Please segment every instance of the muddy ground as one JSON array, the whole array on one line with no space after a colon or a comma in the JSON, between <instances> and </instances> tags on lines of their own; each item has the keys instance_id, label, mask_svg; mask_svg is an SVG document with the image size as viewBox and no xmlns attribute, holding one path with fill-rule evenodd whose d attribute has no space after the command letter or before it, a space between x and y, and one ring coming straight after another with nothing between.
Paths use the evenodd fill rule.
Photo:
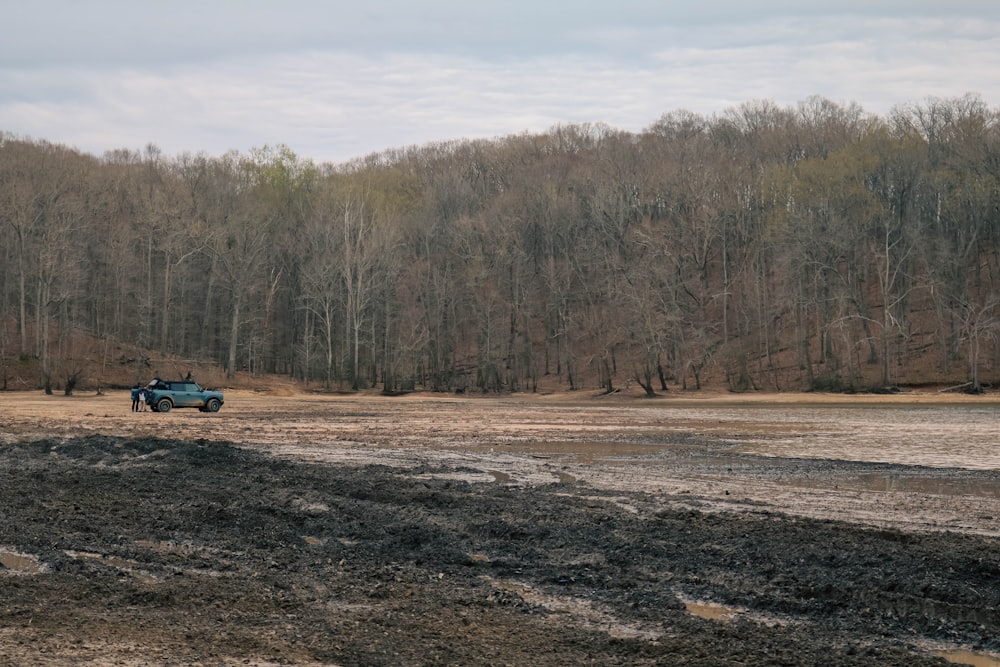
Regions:
<instances>
[{"instance_id":1,"label":"muddy ground","mask_svg":"<svg viewBox=\"0 0 1000 667\"><path fill-rule=\"evenodd\" d=\"M782 427L691 421L654 427L641 423L629 400L274 397L243 392L229 396L222 412L130 413L127 395L61 399L31 394L0 394L0 665L946 665L939 653L985 661L1000 648L1000 493L928 493L928 482L998 490L1000 472L757 456L736 453L734 445L746 433ZM864 489L853 481L888 474L898 482L890 492Z\"/></svg>"}]
</instances>

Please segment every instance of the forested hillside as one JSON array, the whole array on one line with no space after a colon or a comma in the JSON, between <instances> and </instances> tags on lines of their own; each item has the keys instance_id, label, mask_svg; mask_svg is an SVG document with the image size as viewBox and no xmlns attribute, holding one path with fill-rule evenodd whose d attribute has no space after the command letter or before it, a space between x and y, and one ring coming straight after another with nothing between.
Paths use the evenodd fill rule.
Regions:
<instances>
[{"instance_id":1,"label":"forested hillside","mask_svg":"<svg viewBox=\"0 0 1000 667\"><path fill-rule=\"evenodd\" d=\"M759 100L707 117L680 111L666 114L640 134L598 125L558 126L545 133L410 147L368 156L344 165L317 164L282 147L266 147L246 154L165 156L155 147L93 156L39 140L0 134L0 378L3 385L28 361L37 369L37 387L99 381L110 365L163 356L217 361L230 373L284 374L319 387L492 392L615 387L638 382L650 392L699 387L708 377L735 390L846 390L924 383L970 384L971 390L1000 379L1000 265L1000 115L976 96L901 104L887 118L815 97L787 109Z\"/></svg>"}]
</instances>

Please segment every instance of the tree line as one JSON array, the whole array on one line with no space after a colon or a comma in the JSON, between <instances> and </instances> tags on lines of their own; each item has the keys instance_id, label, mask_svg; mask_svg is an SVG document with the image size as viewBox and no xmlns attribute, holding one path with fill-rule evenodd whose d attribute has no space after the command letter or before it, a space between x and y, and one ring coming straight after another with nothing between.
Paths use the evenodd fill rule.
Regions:
<instances>
[{"instance_id":1,"label":"tree line","mask_svg":"<svg viewBox=\"0 0 1000 667\"><path fill-rule=\"evenodd\" d=\"M342 164L317 164L280 145L241 153L164 155L155 145L93 156L67 147L2 133L0 139L0 364L37 358L41 385L69 383L114 361L124 344L151 353L217 361L230 373L284 374L320 387L453 391L532 391L544 386L612 389L636 381L649 393L698 386L709 376L735 389L859 389L925 382L967 382L974 391L997 377L1000 323L997 286L1000 232L1000 113L971 95L902 104L883 117L815 96L789 108L765 100L749 102L711 116L673 110L637 134L598 124L559 125L546 132L391 149Z\"/></svg>"}]
</instances>

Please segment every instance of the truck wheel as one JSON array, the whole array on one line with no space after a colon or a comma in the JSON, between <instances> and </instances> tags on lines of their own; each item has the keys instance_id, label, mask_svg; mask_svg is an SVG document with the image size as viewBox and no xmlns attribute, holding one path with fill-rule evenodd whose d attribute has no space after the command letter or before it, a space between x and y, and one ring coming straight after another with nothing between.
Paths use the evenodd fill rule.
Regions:
<instances>
[{"instance_id":1,"label":"truck wheel","mask_svg":"<svg viewBox=\"0 0 1000 667\"><path fill-rule=\"evenodd\" d=\"M221 407L220 401L216 398L210 398L206 404L206 408L208 412L218 412Z\"/></svg>"},{"instance_id":2,"label":"truck wheel","mask_svg":"<svg viewBox=\"0 0 1000 667\"><path fill-rule=\"evenodd\" d=\"M170 411L172 407L172 402L168 399L164 398L157 402L156 406L158 412L165 413Z\"/></svg>"}]
</instances>

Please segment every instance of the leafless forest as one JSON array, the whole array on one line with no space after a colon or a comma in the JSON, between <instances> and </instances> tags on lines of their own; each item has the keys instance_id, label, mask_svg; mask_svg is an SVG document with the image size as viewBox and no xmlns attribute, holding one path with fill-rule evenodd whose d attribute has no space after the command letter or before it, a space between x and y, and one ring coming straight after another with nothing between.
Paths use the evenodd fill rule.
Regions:
<instances>
[{"instance_id":1,"label":"leafless forest","mask_svg":"<svg viewBox=\"0 0 1000 667\"><path fill-rule=\"evenodd\" d=\"M769 101L752 101L709 117L670 111L639 134L600 125L557 126L543 133L392 149L344 164L318 164L280 145L243 154L166 156L155 145L94 156L38 139L0 134L0 378L3 387L30 368L36 387L64 388L130 363L141 378L143 359L165 357L216 362L228 371L284 375L322 387L530 392L542 385L570 389L639 384L649 392L699 387L708 377L735 390L848 390L909 384L964 384L973 391L1000 378L998 271L1000 240L1000 113L973 95L900 104L886 118L817 97L785 109Z\"/></svg>"}]
</instances>

